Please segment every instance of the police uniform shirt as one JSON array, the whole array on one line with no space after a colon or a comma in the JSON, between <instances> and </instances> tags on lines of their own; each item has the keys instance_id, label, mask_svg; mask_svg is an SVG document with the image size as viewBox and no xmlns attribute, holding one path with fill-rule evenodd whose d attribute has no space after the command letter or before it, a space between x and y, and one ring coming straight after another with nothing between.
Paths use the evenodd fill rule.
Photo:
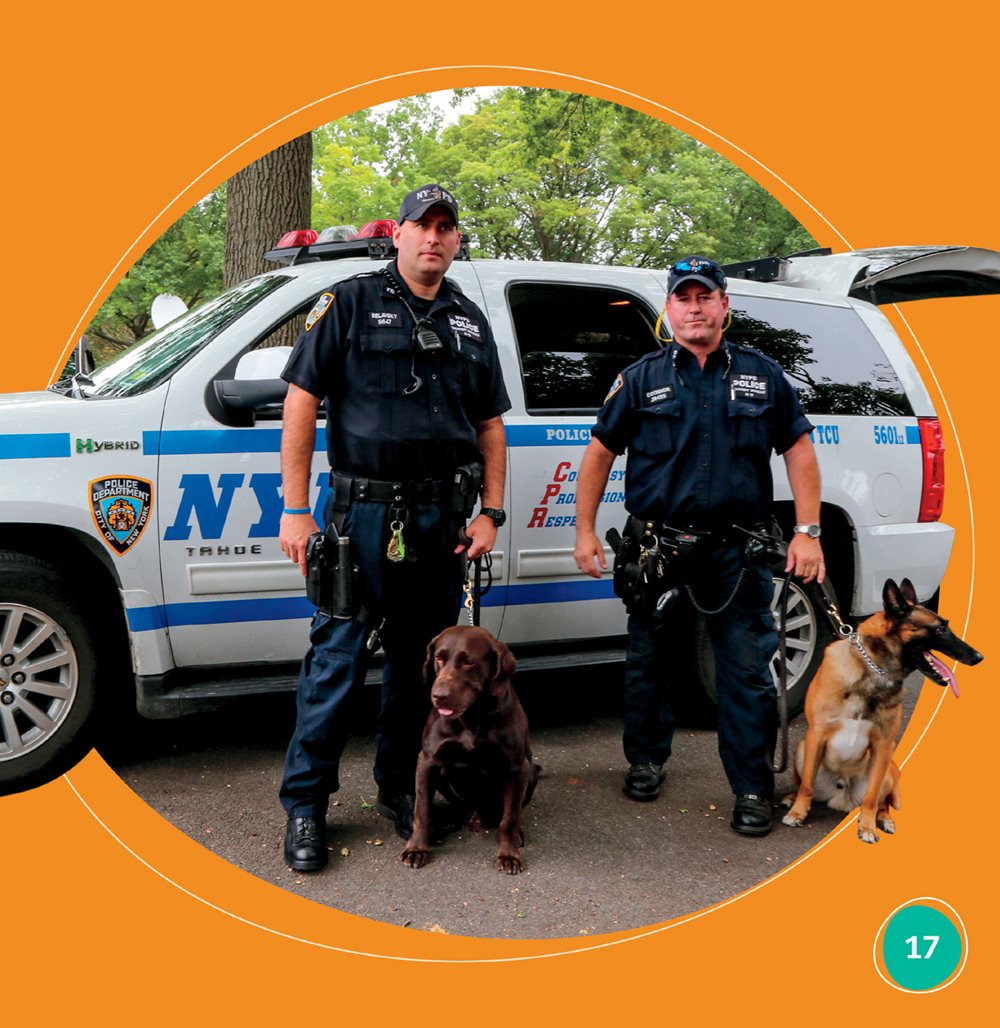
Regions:
<instances>
[{"instance_id":1,"label":"police uniform shirt","mask_svg":"<svg viewBox=\"0 0 1000 1028\"><path fill-rule=\"evenodd\" d=\"M456 467L481 458L477 444L477 424L510 410L493 335L482 311L446 278L433 301L418 298L406 287L393 262L387 268L339 282L321 296L310 313L281 377L326 401L328 454L331 467L337 471L381 479L421 480L450 478ZM444 348L431 352L423 351L414 337L415 319L427 317Z\"/></svg>"},{"instance_id":2,"label":"police uniform shirt","mask_svg":"<svg viewBox=\"0 0 1000 1028\"><path fill-rule=\"evenodd\" d=\"M747 527L768 516L773 495L770 457L772 450L780 455L814 427L804 416L797 395L778 364L753 349L725 341L709 355L702 370L695 355L677 343L645 356L625 369L614 382L592 432L606 448L618 454L628 451L626 478L626 509L637 517L666 521L675 527L720 528L736 523Z\"/></svg>"}]
</instances>

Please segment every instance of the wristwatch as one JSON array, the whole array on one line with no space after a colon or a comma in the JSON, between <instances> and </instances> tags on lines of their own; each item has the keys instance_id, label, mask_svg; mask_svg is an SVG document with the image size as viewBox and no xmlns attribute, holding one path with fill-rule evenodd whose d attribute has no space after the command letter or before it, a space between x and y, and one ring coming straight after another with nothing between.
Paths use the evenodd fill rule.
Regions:
<instances>
[{"instance_id":1,"label":"wristwatch","mask_svg":"<svg viewBox=\"0 0 1000 1028\"><path fill-rule=\"evenodd\" d=\"M803 534L814 539L819 538L821 534L821 527L817 524L796 524L793 529L794 533Z\"/></svg>"},{"instance_id":2,"label":"wristwatch","mask_svg":"<svg viewBox=\"0 0 1000 1028\"><path fill-rule=\"evenodd\" d=\"M497 528L501 527L505 523L507 515L503 509L482 507L479 514L488 516L494 523Z\"/></svg>"}]
</instances>

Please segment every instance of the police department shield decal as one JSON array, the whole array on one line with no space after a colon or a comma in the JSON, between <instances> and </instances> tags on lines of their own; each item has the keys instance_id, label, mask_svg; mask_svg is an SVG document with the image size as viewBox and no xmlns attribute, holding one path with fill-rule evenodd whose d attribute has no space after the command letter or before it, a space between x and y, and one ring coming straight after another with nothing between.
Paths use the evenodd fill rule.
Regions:
<instances>
[{"instance_id":1,"label":"police department shield decal","mask_svg":"<svg viewBox=\"0 0 1000 1028\"><path fill-rule=\"evenodd\" d=\"M119 555L123 555L135 544L146 525L151 511L152 497L152 483L147 480L129 477L110 477L90 481L89 486L91 511L100 534L108 545Z\"/></svg>"}]
</instances>

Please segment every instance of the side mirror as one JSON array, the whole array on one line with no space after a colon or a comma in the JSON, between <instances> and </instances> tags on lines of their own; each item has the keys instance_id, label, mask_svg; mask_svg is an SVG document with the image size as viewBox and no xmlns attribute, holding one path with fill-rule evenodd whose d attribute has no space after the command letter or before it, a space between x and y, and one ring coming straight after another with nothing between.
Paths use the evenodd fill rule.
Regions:
<instances>
[{"instance_id":1,"label":"side mirror","mask_svg":"<svg viewBox=\"0 0 1000 1028\"><path fill-rule=\"evenodd\" d=\"M234 378L214 381L214 391L217 401L226 411L236 415L236 420L243 425L254 423L256 413L280 417L280 407L287 393L288 383L279 377L287 362L291 346L259 348L243 355L236 366Z\"/></svg>"}]
</instances>

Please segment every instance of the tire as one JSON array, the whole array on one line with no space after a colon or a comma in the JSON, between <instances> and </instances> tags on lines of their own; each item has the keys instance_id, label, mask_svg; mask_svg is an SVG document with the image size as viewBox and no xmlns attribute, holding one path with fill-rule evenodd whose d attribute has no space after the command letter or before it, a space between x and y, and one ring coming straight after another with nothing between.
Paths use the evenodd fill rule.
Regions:
<instances>
[{"instance_id":1,"label":"tire","mask_svg":"<svg viewBox=\"0 0 1000 1028\"><path fill-rule=\"evenodd\" d=\"M835 637L826 614L816 603L812 590L793 580L789 587L786 606L787 692L788 717L790 721L803 712L807 689L823 658L826 647ZM695 659L697 674L706 695L713 705L717 702L714 661L709 635L703 620L699 617L695 630ZM772 604L776 627L780 626L777 604L785 576L775 574ZM780 654L776 652L771 663L777 681ZM827 581L827 587L832 590L832 584Z\"/></svg>"},{"instance_id":2,"label":"tire","mask_svg":"<svg viewBox=\"0 0 1000 1028\"><path fill-rule=\"evenodd\" d=\"M57 568L42 559L14 552L0 550L0 796L21 791L49 782L73 766L91 747L98 705L96 633L93 620L80 596Z\"/></svg>"}]
</instances>

